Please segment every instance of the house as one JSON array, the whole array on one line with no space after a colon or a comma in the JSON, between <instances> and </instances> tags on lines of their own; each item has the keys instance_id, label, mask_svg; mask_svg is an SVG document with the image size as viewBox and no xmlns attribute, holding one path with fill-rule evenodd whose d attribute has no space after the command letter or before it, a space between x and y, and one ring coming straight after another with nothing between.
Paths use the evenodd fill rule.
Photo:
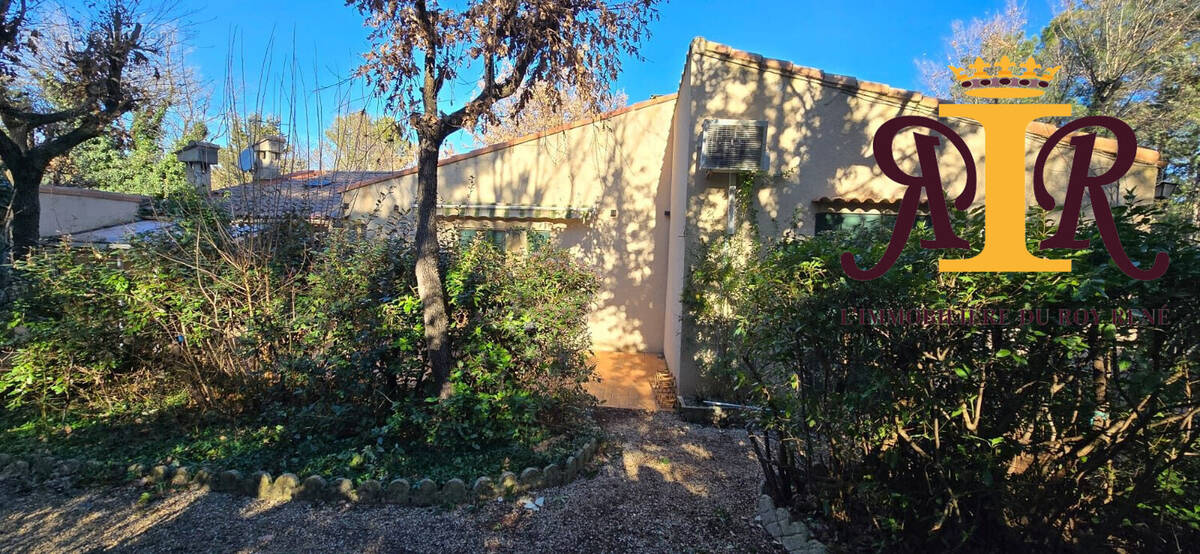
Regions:
<instances>
[{"instance_id":1,"label":"house","mask_svg":"<svg viewBox=\"0 0 1200 554\"><path fill-rule=\"evenodd\" d=\"M439 217L462 234L483 234L512 249L548 238L596 270L603 280L597 305L589 320L595 350L663 360L680 394L694 394L701 385L689 326L680 303L689 264L702 241L727 232L733 174L706 169L705 142L722 133L741 133L750 144L762 143L751 157L734 161L776 177L754 196L761 232L812 234L820 230L895 213L903 188L880 173L872 154L872 136L882 123L904 113L937 118L937 98L756 55L697 38L687 53L678 91L566 126L443 159L439 163ZM345 216L373 228L382 228L398 214L409 214L415 202L416 172L412 169L339 187ZM1121 190L1132 190L1141 199L1151 199L1160 165L1157 152L1139 148L1134 168L1120 182ZM966 120L940 119L961 135L974 153L981 180L977 203L987 195L983 175L983 135L977 124ZM963 187L962 164L948 149L941 164L951 198ZM1027 131L1027 167L1054 127L1035 122ZM1072 157L1068 144L1055 149L1048 172L1065 175ZM897 158L908 172L914 169L915 148L912 141L897 141ZM1097 171L1111 163L1114 145L1099 139L1093 163ZM1052 179L1051 192L1062 199L1062 179Z\"/></svg>"}]
</instances>

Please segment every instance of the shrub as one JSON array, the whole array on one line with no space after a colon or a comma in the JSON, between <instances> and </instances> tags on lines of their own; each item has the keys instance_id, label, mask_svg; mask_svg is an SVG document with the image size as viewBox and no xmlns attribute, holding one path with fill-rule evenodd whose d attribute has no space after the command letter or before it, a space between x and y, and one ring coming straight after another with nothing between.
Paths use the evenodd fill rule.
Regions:
<instances>
[{"instance_id":1,"label":"shrub","mask_svg":"<svg viewBox=\"0 0 1200 554\"><path fill-rule=\"evenodd\" d=\"M591 376L585 320L597 280L562 252L548 249L531 255L505 255L481 243L445 256L457 369L453 377L455 395L442 403L426 398L420 305L412 275L413 257L409 243L348 229L322 231L299 219L245 227L231 224L225 213L187 195L172 200L173 209L184 216L175 230L142 240L129 250L81 250L64 246L42 249L18 266L22 281L5 349L11 354L9 371L0 372L0 389L10 409L37 409L43 417L120 414L162 405L183 392L186 407L243 419L271 413L343 436L383 432L396 439L479 445L490 442L529 443L567 429L592 404L580 384Z\"/></svg>"},{"instance_id":2,"label":"shrub","mask_svg":"<svg viewBox=\"0 0 1200 554\"><path fill-rule=\"evenodd\" d=\"M1200 336L1199 255L1191 223L1165 217L1157 207L1115 207L1121 237L1134 259L1149 260L1157 250L1171 253L1171 269L1159 281L1139 282L1126 277L1111 263L1094 226L1079 229L1097 248L1048 254L1075 260L1073 273L936 274L937 260L955 253L917 249L917 241L932 234L921 226L896 265L879 280L851 281L840 270L838 258L845 250L859 254L863 266L878 260L892 230L877 228L855 233L826 233L810 238L789 237L750 245L746 259L731 262L726 238L710 245L698 261L684 298L700 337L703 369L738 385L737 392L763 407L756 445L771 495L798 508L823 513L849 536L870 530L876 547L999 549L1035 545L1045 548L1112 546L1163 551L1200 540L1200 476L1192 421L1200 407L1193 394ZM1098 310L1102 317L1077 324L938 325L844 324L841 309L914 309L1007 309L1011 318L1021 310ZM1167 321L1112 321L1111 309L1169 308ZM957 232L975 246L983 245L981 212L955 220ZM1048 233L1041 214L1033 214L1027 226L1032 248Z\"/></svg>"}]
</instances>

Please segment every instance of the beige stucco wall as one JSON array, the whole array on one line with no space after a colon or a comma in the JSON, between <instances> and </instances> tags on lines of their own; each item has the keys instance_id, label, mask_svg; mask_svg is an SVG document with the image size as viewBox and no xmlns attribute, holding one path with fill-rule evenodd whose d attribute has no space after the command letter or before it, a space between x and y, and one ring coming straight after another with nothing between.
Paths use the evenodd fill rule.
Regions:
<instances>
[{"instance_id":1,"label":"beige stucco wall","mask_svg":"<svg viewBox=\"0 0 1200 554\"><path fill-rule=\"evenodd\" d=\"M693 394L701 384L680 300L689 268L701 242L726 232L726 176L698 170L698 153L705 119L745 119L766 121L770 184L756 193L760 230L773 235L791 229L802 234L814 233L817 212L838 210L813 202L819 198L898 198L904 189L880 173L870 148L877 127L896 116L910 114L937 118L937 101L923 96L756 57L697 39L686 55L678 96L637 104L610 117L444 160L439 171L440 204L551 206L591 209L592 215L582 220L490 220L460 217L443 217L444 224L468 229L484 226L551 229L558 245L569 249L600 276L603 285L590 323L596 350L662 352L682 394ZM376 229L405 229L410 222L415 190L415 173L411 171L346 192L347 215ZM964 138L976 159L979 180L975 203L986 200L985 136L979 126L965 120L940 118ZM1158 169L1151 161L1141 162L1119 183L1122 191L1132 188L1142 200L1151 199ZM940 167L951 198L956 197L965 181L956 149L940 146ZM1070 160L1070 148L1059 147L1049 161L1048 184L1059 202ZM897 140L895 156L906 171L915 169L915 146L909 133ZM1032 127L1026 142L1027 174L1044 140L1044 131ZM1101 171L1111 164L1111 156L1097 151L1092 170ZM1026 176L1026 198L1032 204L1031 175Z\"/></svg>"},{"instance_id":2,"label":"beige stucco wall","mask_svg":"<svg viewBox=\"0 0 1200 554\"><path fill-rule=\"evenodd\" d=\"M138 220L138 210L141 203L145 198L141 196L55 186L42 186L39 191L39 199L41 210L39 232L41 237L50 237L68 234L73 234Z\"/></svg>"},{"instance_id":3,"label":"beige stucco wall","mask_svg":"<svg viewBox=\"0 0 1200 554\"><path fill-rule=\"evenodd\" d=\"M676 113L689 121L677 123L676 151L681 157L675 167L688 167L688 172L676 171L673 187L686 191L686 226L682 243L687 251L679 252L672 245L672 259L681 256L689 262L702 241L726 232L728 175L708 173L699 169L698 154L704 121L711 118L767 121L768 173L775 179L757 192L758 224L763 233L778 234L790 228L804 235L815 232L815 213L828 210L813 202L821 197L899 198L905 189L882 174L872 155L872 138L881 124L900 115L921 115L936 118L937 101L914 94L896 94L879 85L863 86L851 78L824 75L809 69L802 75L783 67L790 64L753 57L698 39L693 42ZM966 120L938 118L961 135L974 155L979 178L975 204L982 204L986 197L984 134L979 126ZM685 318L678 326L682 341L680 354L666 354L677 376L680 393L693 394L698 384L694 345L688 345L688 325ZM939 148L939 163L949 198L956 198L964 185L963 165L956 150L945 140ZM1132 188L1142 200L1151 200L1158 168L1152 163L1138 163L1120 182L1121 191ZM1061 207L1064 195L1065 179L1072 155L1069 147L1058 147L1048 161L1047 184ZM895 157L906 171L913 174L917 155L909 132L895 142ZM1027 202L1033 205L1032 166L1045 138L1027 132ZM1112 164L1111 155L1096 152L1092 169L1099 172ZM686 263L672 268L671 283L686 277ZM679 294L668 295L668 313L679 313Z\"/></svg>"},{"instance_id":4,"label":"beige stucco wall","mask_svg":"<svg viewBox=\"0 0 1200 554\"><path fill-rule=\"evenodd\" d=\"M671 120L675 103L673 98L663 98L636 105L618 115L507 146L449 158L439 168L439 204L547 206L585 208L593 214L581 220L502 220L496 223L473 218L443 217L443 224L474 228L482 224L513 227L525 226L553 230L555 245L568 249L601 278L601 288L589 324L595 350L662 352L666 295L669 174ZM349 217L377 227L390 215L409 213L414 202L415 174L409 173L387 181L348 191L344 197Z\"/></svg>"},{"instance_id":5,"label":"beige stucco wall","mask_svg":"<svg viewBox=\"0 0 1200 554\"><path fill-rule=\"evenodd\" d=\"M695 374L682 374L682 332L683 314L681 300L684 288L688 262L685 245L687 228L688 184L694 149L693 144L689 139L693 122L692 110L691 86L682 86L690 81L692 63L691 58L697 54L689 51L681 77L681 85L676 97L675 110L672 121L671 173L669 182L671 218L669 224L668 251L668 273L666 277L666 312L664 320L664 358L677 383L677 388L681 390L683 381L694 381Z\"/></svg>"},{"instance_id":6,"label":"beige stucco wall","mask_svg":"<svg viewBox=\"0 0 1200 554\"><path fill-rule=\"evenodd\" d=\"M715 118L766 120L770 174L782 176L782 180L757 192L763 230L788 228L795 221L798 231L807 235L815 231L813 200L822 197L899 197L905 189L881 173L872 154L871 142L878 127L898 115L920 115L937 118L936 109L916 95L908 100L862 90L850 90L817 80L763 68L756 63L707 52L697 58L691 81L693 122L689 139L698 143L704 119ZM725 229L725 176L697 173L693 162L691 188L699 230ZM986 194L983 128L965 119L940 118L962 137L974 156L980 179L975 205L983 205ZM950 196L955 198L966 181L957 151L945 141L939 149L942 175ZM1073 151L1061 145L1050 158L1047 174L1049 189L1061 204L1064 195L1065 177ZM1140 163L1119 182L1122 189L1134 188L1142 199L1151 199L1157 170L1154 164ZM910 132L896 140L895 156L906 171L914 173L916 153ZM1027 183L1032 183L1032 166L1045 138L1031 133L1027 135ZM1092 168L1099 172L1111 165L1112 155L1096 152ZM1027 201L1034 204L1032 186L1026 186Z\"/></svg>"}]
</instances>

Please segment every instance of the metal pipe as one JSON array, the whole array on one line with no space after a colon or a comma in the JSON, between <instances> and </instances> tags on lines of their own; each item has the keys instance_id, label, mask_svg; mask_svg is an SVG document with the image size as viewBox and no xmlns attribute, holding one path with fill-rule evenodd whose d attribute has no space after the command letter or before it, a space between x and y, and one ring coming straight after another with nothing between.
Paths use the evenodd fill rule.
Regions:
<instances>
[{"instance_id":1,"label":"metal pipe","mask_svg":"<svg viewBox=\"0 0 1200 554\"><path fill-rule=\"evenodd\" d=\"M761 411L761 407L742 405L722 402L714 401L702 401L703 404L715 407L728 408L752 410L757 411Z\"/></svg>"}]
</instances>

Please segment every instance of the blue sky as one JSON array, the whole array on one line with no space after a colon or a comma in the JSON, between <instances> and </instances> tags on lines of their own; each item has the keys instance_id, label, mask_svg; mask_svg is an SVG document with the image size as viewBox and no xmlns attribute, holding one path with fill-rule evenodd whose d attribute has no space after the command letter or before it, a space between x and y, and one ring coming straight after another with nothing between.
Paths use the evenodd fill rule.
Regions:
<instances>
[{"instance_id":1,"label":"blue sky","mask_svg":"<svg viewBox=\"0 0 1200 554\"><path fill-rule=\"evenodd\" d=\"M1003 9L1004 0L974 0L917 2L793 2L781 0L675 0L662 5L660 19L651 25L652 35L642 49L643 61L627 60L615 88L624 90L632 102L675 91L689 41L695 35L775 58L903 88L921 89L915 60L924 57L940 58L953 20L969 20ZM322 126L338 105L377 111L364 87L331 86L354 69L369 46L361 15L336 0L258 0L180 0L192 23L186 37L191 49L187 59L213 87L216 107L222 104L233 45L234 82L245 82L242 105L258 106L296 124L295 132L301 136ZM1035 32L1049 20L1052 0L1024 0L1029 16L1028 31ZM271 86L259 87L256 74L266 52L271 52ZM279 88L293 72L302 78L296 95ZM465 144L463 137L455 138L455 144Z\"/></svg>"}]
</instances>

